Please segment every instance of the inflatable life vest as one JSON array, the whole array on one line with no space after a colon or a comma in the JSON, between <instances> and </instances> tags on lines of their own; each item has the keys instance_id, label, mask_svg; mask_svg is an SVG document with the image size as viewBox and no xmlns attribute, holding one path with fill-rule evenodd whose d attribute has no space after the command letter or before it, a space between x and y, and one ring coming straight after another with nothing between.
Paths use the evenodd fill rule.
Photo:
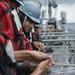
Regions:
<instances>
[{"instance_id":1,"label":"inflatable life vest","mask_svg":"<svg viewBox=\"0 0 75 75\"><path fill-rule=\"evenodd\" d=\"M13 75L13 73L16 75L16 72L14 70L12 74L12 70L10 70L10 68L12 69L12 66L14 68L16 67L15 59L14 59L14 52L13 52L13 47L11 42L7 36L7 35L5 35L4 33L0 33L0 74L2 74L2 75ZM9 68L9 67L11 67Z\"/></svg>"},{"instance_id":2,"label":"inflatable life vest","mask_svg":"<svg viewBox=\"0 0 75 75\"><path fill-rule=\"evenodd\" d=\"M33 41L39 41L39 36L38 29L40 28L36 27L35 28L35 32L33 34Z\"/></svg>"},{"instance_id":3,"label":"inflatable life vest","mask_svg":"<svg viewBox=\"0 0 75 75\"><path fill-rule=\"evenodd\" d=\"M18 26L14 26L13 21L12 21L13 19L12 19L12 16L10 12L11 12L10 6L5 2L4 1L0 0L0 16L1 16L2 24L3 26L2 26L2 32L8 35L8 36L13 41L14 38L18 37L18 35L15 37L15 33L14 32L17 31L16 33L18 33L19 32L21 34L22 32L21 26L19 25ZM26 38L25 36L23 41L24 41L23 46L24 47L23 49L32 50L32 46L30 44L29 47L25 47L26 46L25 43L28 44L29 41ZM18 50L19 49L18 46L20 46L20 44L16 44L15 42L13 46L15 50ZM14 30L15 28L16 27L16 30ZM22 48L20 47L21 50ZM19 26L19 27L18 26ZM18 31L17 30L18 30Z\"/></svg>"},{"instance_id":4,"label":"inflatable life vest","mask_svg":"<svg viewBox=\"0 0 75 75\"><path fill-rule=\"evenodd\" d=\"M15 38L18 38L16 40L19 38L19 41L17 41L18 42L13 44L14 48L14 50L32 50L32 45L31 44L24 34L23 35L22 27L19 17L15 9L10 12L12 13L14 17L14 22L15 22L14 26L15 24L14 29L15 35L16 33ZM15 31L16 31L17 32L15 32Z\"/></svg>"},{"instance_id":5,"label":"inflatable life vest","mask_svg":"<svg viewBox=\"0 0 75 75\"><path fill-rule=\"evenodd\" d=\"M13 27L11 15L9 11L11 11L9 5L8 6L7 2L0 0L0 13L2 24L3 25L2 28L2 32L8 35L8 36L12 41L14 37ZM7 10L7 11L6 12L6 10ZM10 32L11 32L11 33L10 34Z\"/></svg>"},{"instance_id":6,"label":"inflatable life vest","mask_svg":"<svg viewBox=\"0 0 75 75\"><path fill-rule=\"evenodd\" d=\"M7 2L9 1L7 0L2 0Z\"/></svg>"},{"instance_id":7,"label":"inflatable life vest","mask_svg":"<svg viewBox=\"0 0 75 75\"><path fill-rule=\"evenodd\" d=\"M3 53L4 55L3 55L5 59L5 63L10 64L12 62L13 63L15 62L15 59L14 59L14 52L13 52L13 47L11 41L9 39L8 36L5 34L4 33L0 33L0 51L3 50L2 52L5 52ZM11 62L10 59L11 59ZM1 53L1 52L0 52ZM8 59L9 58L9 59Z\"/></svg>"},{"instance_id":8,"label":"inflatable life vest","mask_svg":"<svg viewBox=\"0 0 75 75\"><path fill-rule=\"evenodd\" d=\"M11 12L14 16L14 20L18 31L20 35L21 33L22 35L22 28L20 20L17 13L15 9L14 8Z\"/></svg>"}]
</instances>

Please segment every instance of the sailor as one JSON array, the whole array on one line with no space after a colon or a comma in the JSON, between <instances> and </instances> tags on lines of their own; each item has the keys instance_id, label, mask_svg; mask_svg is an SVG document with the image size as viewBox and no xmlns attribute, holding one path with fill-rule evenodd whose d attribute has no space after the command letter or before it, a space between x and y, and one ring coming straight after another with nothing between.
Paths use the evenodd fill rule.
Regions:
<instances>
[{"instance_id":1,"label":"sailor","mask_svg":"<svg viewBox=\"0 0 75 75\"><path fill-rule=\"evenodd\" d=\"M22 26L17 13L18 13L17 10L18 6L23 5L23 2L20 0L14 0L16 1L12 0L9 0L9 2L12 6L13 10L12 8L11 14L12 13L14 17L15 27L14 25L14 30L15 34L14 32L15 38L14 40L18 39L18 37L22 39L18 40L22 42L19 43L18 41L15 41L15 43L13 43L14 50L17 50L15 51L20 50L32 50L32 46L29 41L22 33ZM28 64L32 63L28 61L27 62L26 64L26 59L23 64L23 62L21 62L17 63L17 70L16 68L17 72L18 75L23 74L24 69L26 69L25 72L27 70ZM25 68L24 66L25 63ZM14 8L13 9L13 7L14 7ZM19 35L18 36L18 34L19 34ZM21 36L20 37L20 35L21 35ZM23 71L22 72L22 70L23 70ZM29 71L29 70L28 69L28 71Z\"/></svg>"},{"instance_id":2,"label":"sailor","mask_svg":"<svg viewBox=\"0 0 75 75\"><path fill-rule=\"evenodd\" d=\"M31 30L33 29L35 24L40 23L40 7L38 6L37 3L34 4L34 2L30 1L25 2L26 3L26 5L23 6L19 8L19 10L20 12L19 12L19 16L20 16L21 22L22 23L23 31L25 35L30 41L31 37L30 37L30 32L31 32ZM34 46L37 48L40 48L41 51L45 51L45 47L44 44L41 43L40 42L37 42L35 41L35 42L32 42ZM30 3L30 4L27 4L27 3ZM35 8L33 9L33 8ZM32 4L33 3L33 4ZM35 9L35 10L34 9ZM36 9L37 9L37 10ZM36 10L36 11L35 11Z\"/></svg>"},{"instance_id":3,"label":"sailor","mask_svg":"<svg viewBox=\"0 0 75 75\"><path fill-rule=\"evenodd\" d=\"M2 23L2 32L6 34L7 34L7 35L13 42L14 36L13 28L12 19L10 13L11 9L10 11L10 7L7 2L6 2L2 0L0 0L0 15ZM10 34L10 32L11 32L11 33Z\"/></svg>"},{"instance_id":4,"label":"sailor","mask_svg":"<svg viewBox=\"0 0 75 75\"><path fill-rule=\"evenodd\" d=\"M13 55L13 51L11 47L12 47L12 44L9 41L11 40L7 41L7 42L9 42L9 43L7 43L9 45L6 47L7 50L6 51L8 53L8 55L14 63L15 62L15 60L17 61L23 61L27 59L28 60L32 62L36 62L39 65L37 67L35 70L31 75L36 75L37 74L37 75L41 75L44 71L48 69L48 67L54 64L54 61L53 61L52 57L41 52L36 52L36 51L27 51L27 50L23 50L23 51L15 51ZM7 73L7 75L13 75L12 72L10 72L10 70L6 70L7 72L6 73ZM3 40L0 34L0 42L4 43L2 41ZM1 66L0 66L0 69L2 68L2 66L4 66L4 65L1 65L1 59L0 59L0 64ZM0 27L2 26L2 23L1 23L1 18L0 18ZM3 71L3 75L4 75L5 72ZM3 70L0 70L0 73L2 73L1 71ZM9 46L10 44L11 46ZM5 68L6 66L4 67ZM11 52L9 53L9 52ZM4 56L6 56L4 55ZM13 56L14 55L14 57ZM14 58L15 57L15 59ZM0 30L1 31L1 30ZM2 39L2 40L1 39ZM3 44L4 45L4 44ZM1 45L0 45L1 46ZM8 48L7 47L8 47ZM10 48L9 47L10 47ZM1 56L0 56L1 57ZM8 62L9 62L9 61ZM6 62L5 62L6 63ZM9 72L10 72L10 73Z\"/></svg>"},{"instance_id":5,"label":"sailor","mask_svg":"<svg viewBox=\"0 0 75 75\"><path fill-rule=\"evenodd\" d=\"M41 63L42 59L44 58L45 60L48 59L49 60L48 62L46 62L46 63L50 62L50 57L48 55L46 59L46 55L42 53L39 52L35 52L35 51L25 51L23 50L23 51L14 51L14 56L15 56L16 61L24 61L25 59L26 58L26 60L30 60L31 59L31 60L34 60L33 58L35 58L35 60L37 63ZM40 66L37 67L42 68ZM46 64L46 65L49 65L49 64ZM41 57L40 55L42 55ZM28 57L26 57L27 55ZM37 61L36 61L37 58ZM34 62L34 61L31 61ZM52 61L51 64L52 64ZM35 75L35 72L34 72ZM0 12L1 13L1 12ZM38 56L39 55L39 56ZM44 57L43 56L44 56ZM39 64L40 65L40 64ZM38 73L39 73L39 72Z\"/></svg>"},{"instance_id":6,"label":"sailor","mask_svg":"<svg viewBox=\"0 0 75 75\"><path fill-rule=\"evenodd\" d=\"M43 26L42 25L43 19L41 15L40 17L40 24L35 24L34 27L34 32L32 32L32 41L35 42L35 41L41 43L44 47L44 44L40 42L42 42L42 39L39 34L39 28ZM33 48L34 50L38 50L38 48L36 48L33 44Z\"/></svg>"},{"instance_id":7,"label":"sailor","mask_svg":"<svg viewBox=\"0 0 75 75\"><path fill-rule=\"evenodd\" d=\"M12 43L9 38L6 34L2 33L2 25L1 16L0 19L0 74L2 75L15 75L15 73L13 74L12 70L13 71L16 72L11 68L15 68L16 66L16 61L14 57L14 53Z\"/></svg>"},{"instance_id":8,"label":"sailor","mask_svg":"<svg viewBox=\"0 0 75 75\"><path fill-rule=\"evenodd\" d=\"M42 27L43 23L42 25L43 19L41 15L40 17L40 24L35 24L34 27L33 37L33 41L37 41L41 42L41 40L39 38L39 28Z\"/></svg>"},{"instance_id":9,"label":"sailor","mask_svg":"<svg viewBox=\"0 0 75 75\"><path fill-rule=\"evenodd\" d=\"M10 3L12 3L13 5L14 1L11 2ZM16 18L16 15L15 15L15 18ZM25 67L26 67L26 64L25 64ZM21 71L22 71L22 68L21 68ZM19 21L18 22L20 24ZM20 72L19 70L18 72ZM13 3L12 2L13 2ZM14 14L14 13L13 13ZM24 62L25 63L25 62ZM21 66L20 66L21 67ZM23 66L24 67L24 66ZM19 74L20 74L20 73Z\"/></svg>"},{"instance_id":10,"label":"sailor","mask_svg":"<svg viewBox=\"0 0 75 75\"><path fill-rule=\"evenodd\" d=\"M15 3L10 2L10 0L8 1L11 3L13 4L7 4L9 3L4 3L0 2L0 6L1 6L0 10L1 14L0 16L3 18L1 18L2 20L2 24L3 24L2 28L2 32L8 35L8 36L13 43L14 49L15 50L21 49L22 46L22 49L32 50L32 46L31 43L27 49L26 44L29 42L28 39L27 40L25 36L23 40L25 41L23 44L23 48L21 43L21 45L17 44L14 43L17 42L17 38L20 33L22 36L22 28L18 15L16 11L13 7L9 6L11 5L14 4L12 5L15 5L14 7L17 5ZM4 13L1 12L5 11L4 12ZM1 8L3 7L4 9ZM5 6L3 6L3 5L4 5ZM5 10L6 9L8 10ZM3 14L3 15L2 16L2 14ZM18 21L18 22L17 23L17 21ZM24 37L22 37L22 38L23 38Z\"/></svg>"},{"instance_id":11,"label":"sailor","mask_svg":"<svg viewBox=\"0 0 75 75\"><path fill-rule=\"evenodd\" d=\"M56 19L53 17L51 17L48 22L48 26L47 29L48 27L47 31L50 32L55 32L57 28L56 23ZM50 53L54 52L52 48L47 48L47 52L51 52ZM46 44L50 45L54 44L54 42L49 42ZM58 37L51 37L55 39L56 38ZM50 39L50 37L47 38ZM54 35L53 33L52 35Z\"/></svg>"},{"instance_id":12,"label":"sailor","mask_svg":"<svg viewBox=\"0 0 75 75\"><path fill-rule=\"evenodd\" d=\"M54 29L51 31L55 31L57 28L56 23L56 19L53 17L49 19L48 24L48 25L52 27Z\"/></svg>"}]
</instances>

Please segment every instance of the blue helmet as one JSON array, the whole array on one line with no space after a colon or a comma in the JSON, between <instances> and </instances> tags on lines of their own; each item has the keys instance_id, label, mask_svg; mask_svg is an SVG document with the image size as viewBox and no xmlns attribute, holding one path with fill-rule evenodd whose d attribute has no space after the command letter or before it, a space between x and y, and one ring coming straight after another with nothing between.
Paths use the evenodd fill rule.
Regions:
<instances>
[{"instance_id":1,"label":"blue helmet","mask_svg":"<svg viewBox=\"0 0 75 75\"><path fill-rule=\"evenodd\" d=\"M53 17L51 17L48 22L48 24L51 24L56 23L56 19Z\"/></svg>"},{"instance_id":2,"label":"blue helmet","mask_svg":"<svg viewBox=\"0 0 75 75\"><path fill-rule=\"evenodd\" d=\"M37 0L23 0L24 4L26 1L31 1L36 2L39 7L41 8L42 6L41 2Z\"/></svg>"},{"instance_id":3,"label":"blue helmet","mask_svg":"<svg viewBox=\"0 0 75 75\"><path fill-rule=\"evenodd\" d=\"M48 22L48 25L53 24L56 30L57 27L56 24L57 22L55 17L51 17Z\"/></svg>"},{"instance_id":4,"label":"blue helmet","mask_svg":"<svg viewBox=\"0 0 75 75\"><path fill-rule=\"evenodd\" d=\"M40 17L40 23L39 24L35 24L36 27L41 27L43 24L42 25L43 19L41 15Z\"/></svg>"},{"instance_id":5,"label":"blue helmet","mask_svg":"<svg viewBox=\"0 0 75 75\"><path fill-rule=\"evenodd\" d=\"M32 1L26 1L24 4L24 6L20 6L19 9L21 12L27 16L36 23L40 23L40 7L36 5L38 4Z\"/></svg>"},{"instance_id":6,"label":"blue helmet","mask_svg":"<svg viewBox=\"0 0 75 75\"><path fill-rule=\"evenodd\" d=\"M16 0L19 4L23 6L24 5L23 0Z\"/></svg>"}]
</instances>

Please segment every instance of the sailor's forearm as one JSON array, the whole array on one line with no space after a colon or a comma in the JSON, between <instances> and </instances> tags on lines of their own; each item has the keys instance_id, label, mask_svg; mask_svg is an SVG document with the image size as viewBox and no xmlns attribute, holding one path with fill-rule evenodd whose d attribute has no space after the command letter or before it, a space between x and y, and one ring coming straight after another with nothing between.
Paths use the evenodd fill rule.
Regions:
<instances>
[{"instance_id":1,"label":"sailor's forearm","mask_svg":"<svg viewBox=\"0 0 75 75\"><path fill-rule=\"evenodd\" d=\"M14 56L16 61L23 61L29 58L30 56L30 51L24 50L20 50L22 51L14 51Z\"/></svg>"},{"instance_id":2,"label":"sailor's forearm","mask_svg":"<svg viewBox=\"0 0 75 75\"><path fill-rule=\"evenodd\" d=\"M17 61L21 61L28 60L35 63L39 63L44 60L49 59L51 59L51 56L45 54L41 52L33 51L25 50L21 50L19 51L14 51L14 56L16 60Z\"/></svg>"},{"instance_id":3,"label":"sailor's forearm","mask_svg":"<svg viewBox=\"0 0 75 75\"><path fill-rule=\"evenodd\" d=\"M30 75L42 75L42 74L40 70L41 69L36 68L36 70Z\"/></svg>"}]
</instances>

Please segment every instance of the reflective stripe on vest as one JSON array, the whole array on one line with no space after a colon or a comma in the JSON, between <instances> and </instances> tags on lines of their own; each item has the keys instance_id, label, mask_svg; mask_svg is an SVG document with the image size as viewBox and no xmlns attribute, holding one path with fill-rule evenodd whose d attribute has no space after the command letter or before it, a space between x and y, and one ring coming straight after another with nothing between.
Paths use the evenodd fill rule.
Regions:
<instances>
[{"instance_id":1,"label":"reflective stripe on vest","mask_svg":"<svg viewBox=\"0 0 75 75\"><path fill-rule=\"evenodd\" d=\"M17 13L15 9L12 11L12 13L14 16L14 20L16 24L17 29L21 35L22 33L22 26L19 18Z\"/></svg>"}]
</instances>

